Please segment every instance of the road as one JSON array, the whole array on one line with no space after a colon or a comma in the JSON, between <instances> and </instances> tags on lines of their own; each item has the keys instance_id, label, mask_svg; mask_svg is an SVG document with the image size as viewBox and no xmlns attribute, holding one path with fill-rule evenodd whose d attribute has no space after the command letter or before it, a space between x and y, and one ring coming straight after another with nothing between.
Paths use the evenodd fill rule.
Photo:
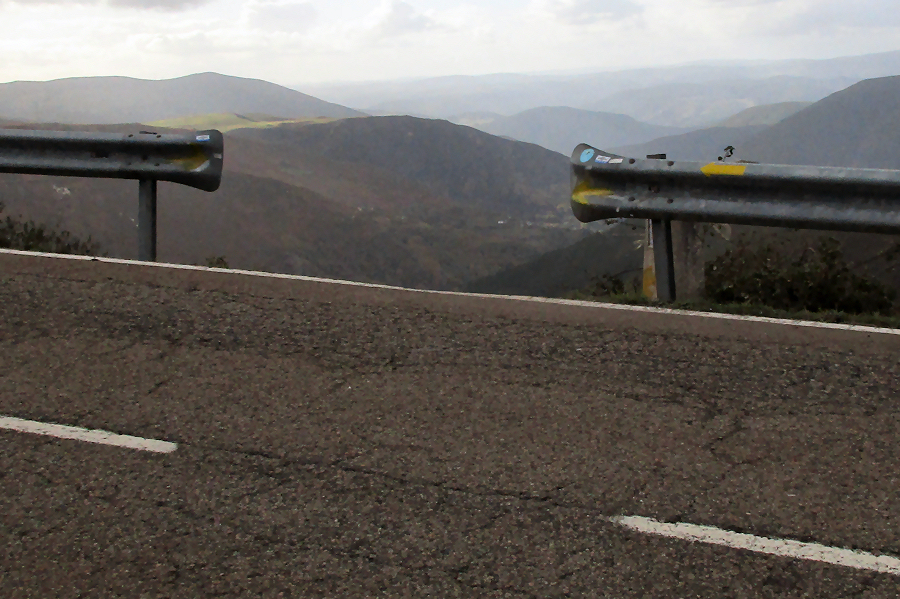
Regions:
<instances>
[{"instance_id":1,"label":"road","mask_svg":"<svg viewBox=\"0 0 900 599\"><path fill-rule=\"evenodd\" d=\"M425 293L206 271L0 253L0 416L82 427L178 444L165 454L0 429L0 597L822 597L895 598L900 596L900 575L647 534L621 526L614 517L635 516L900 557L900 456L896 450L900 424L899 335L593 307Z\"/></svg>"}]
</instances>

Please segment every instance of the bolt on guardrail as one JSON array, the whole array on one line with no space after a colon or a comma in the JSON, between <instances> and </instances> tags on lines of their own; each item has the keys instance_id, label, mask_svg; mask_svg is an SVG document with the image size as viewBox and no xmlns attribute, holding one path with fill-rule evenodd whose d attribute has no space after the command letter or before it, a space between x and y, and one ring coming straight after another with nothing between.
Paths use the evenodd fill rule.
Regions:
<instances>
[{"instance_id":1,"label":"bolt on guardrail","mask_svg":"<svg viewBox=\"0 0 900 599\"><path fill-rule=\"evenodd\" d=\"M156 261L157 181L168 181L211 192L220 186L224 156L224 137L218 130L201 131L188 134L177 134L142 131L135 133L117 133L0 129L0 173L10 173L105 178L134 179L139 181L138 239L139 260Z\"/></svg>"},{"instance_id":2,"label":"bolt on guardrail","mask_svg":"<svg viewBox=\"0 0 900 599\"><path fill-rule=\"evenodd\" d=\"M666 160L663 154L645 160L619 156L581 143L572 153L572 211L580 222L625 218L649 219L652 226L659 298L664 301L675 300L674 261L672 251L671 220L785 227L803 229L900 233L900 171L890 170L781 165L721 161L709 163Z\"/></svg>"}]
</instances>

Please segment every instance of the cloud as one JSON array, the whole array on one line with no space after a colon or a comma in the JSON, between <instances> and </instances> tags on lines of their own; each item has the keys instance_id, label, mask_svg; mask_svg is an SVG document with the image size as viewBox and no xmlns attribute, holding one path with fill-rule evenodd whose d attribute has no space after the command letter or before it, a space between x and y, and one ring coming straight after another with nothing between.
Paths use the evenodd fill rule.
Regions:
<instances>
[{"instance_id":1,"label":"cloud","mask_svg":"<svg viewBox=\"0 0 900 599\"><path fill-rule=\"evenodd\" d=\"M850 2L842 0L816 0L816 2L807 2L806 7L792 18L785 21L783 27L798 32L806 32L812 29L825 30L831 30L855 28L869 28L892 27L900 25L900 13L897 6L896 0L854 0Z\"/></svg>"},{"instance_id":2,"label":"cloud","mask_svg":"<svg viewBox=\"0 0 900 599\"><path fill-rule=\"evenodd\" d=\"M107 4L116 7L120 7L146 9L178 10L188 9L209 3L212 0L108 0Z\"/></svg>"},{"instance_id":3,"label":"cloud","mask_svg":"<svg viewBox=\"0 0 900 599\"><path fill-rule=\"evenodd\" d=\"M189 9L211 2L213 0L6 0L11 4L27 6L68 5L104 5L114 7L148 10L169 10L173 11Z\"/></svg>"},{"instance_id":4,"label":"cloud","mask_svg":"<svg viewBox=\"0 0 900 599\"><path fill-rule=\"evenodd\" d=\"M549 14L558 21L571 25L592 24L603 21L617 21L644 13L644 7L633 0L538 0L537 4L538 10Z\"/></svg>"},{"instance_id":5,"label":"cloud","mask_svg":"<svg viewBox=\"0 0 900 599\"><path fill-rule=\"evenodd\" d=\"M376 25L372 30L376 37L387 38L422 32L436 28L438 24L427 16L417 12L410 4L401 0L395 0L379 11L380 17Z\"/></svg>"},{"instance_id":6,"label":"cloud","mask_svg":"<svg viewBox=\"0 0 900 599\"><path fill-rule=\"evenodd\" d=\"M894 0L706 0L709 4L720 10L727 9L742 10L748 19L759 24L759 29L777 34L819 34L849 29L895 27L900 25L900 13Z\"/></svg>"},{"instance_id":7,"label":"cloud","mask_svg":"<svg viewBox=\"0 0 900 599\"><path fill-rule=\"evenodd\" d=\"M309 2L287 2L267 1L263 0L251 3L249 9L248 24L252 27L270 31L299 32L307 30L319 16L318 10Z\"/></svg>"}]
</instances>

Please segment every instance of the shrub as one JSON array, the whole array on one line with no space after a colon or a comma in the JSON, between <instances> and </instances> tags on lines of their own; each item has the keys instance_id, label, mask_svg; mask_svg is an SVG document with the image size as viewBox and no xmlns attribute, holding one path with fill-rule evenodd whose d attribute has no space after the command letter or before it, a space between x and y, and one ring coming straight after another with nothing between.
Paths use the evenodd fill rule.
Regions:
<instances>
[{"instance_id":1,"label":"shrub","mask_svg":"<svg viewBox=\"0 0 900 599\"><path fill-rule=\"evenodd\" d=\"M96 255L101 255L101 249L99 245L92 241L90 237L84 242L72 235L67 231L56 232L43 224L37 224L32 221L23 222L7 216L5 220L0 221L0 248L39 252L67 254ZM5 208L0 202L0 213Z\"/></svg>"},{"instance_id":2,"label":"shrub","mask_svg":"<svg viewBox=\"0 0 900 599\"><path fill-rule=\"evenodd\" d=\"M893 308L895 293L879 282L853 272L843 258L839 241L830 237L820 239L817 247L807 248L798 254L774 247L771 243L761 244L744 239L705 267L705 293L708 299L720 303L741 303L763 305L782 310L815 312L838 311L853 314L867 313L888 314Z\"/></svg>"},{"instance_id":3,"label":"shrub","mask_svg":"<svg viewBox=\"0 0 900 599\"><path fill-rule=\"evenodd\" d=\"M213 256L205 258L205 266L212 268L222 268L226 269L230 268L229 264L224 256Z\"/></svg>"}]
</instances>

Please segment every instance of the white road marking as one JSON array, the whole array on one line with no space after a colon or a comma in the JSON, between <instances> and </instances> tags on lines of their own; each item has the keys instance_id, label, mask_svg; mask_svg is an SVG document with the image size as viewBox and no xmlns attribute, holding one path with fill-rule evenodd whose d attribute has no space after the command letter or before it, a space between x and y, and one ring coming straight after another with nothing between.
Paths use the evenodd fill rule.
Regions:
<instances>
[{"instance_id":1,"label":"white road marking","mask_svg":"<svg viewBox=\"0 0 900 599\"><path fill-rule=\"evenodd\" d=\"M845 549L828 547L820 544L765 538L752 535L732 532L712 527L680 523L670 524L643 517L618 517L610 519L612 522L636 531L649 534L746 550L772 555L820 562L857 569L900 575L900 559L892 557Z\"/></svg>"},{"instance_id":2,"label":"white road marking","mask_svg":"<svg viewBox=\"0 0 900 599\"><path fill-rule=\"evenodd\" d=\"M900 559L889 556L880 555L804 542L766 538L723 530L714 527L681 523L663 523L649 518L632 516L622 516L608 519L613 523L638 532L671 538L722 546L778 556L819 562L857 569L900 575ZM70 426L38 422L11 417L0 417L0 429L55 437L159 453L172 453L178 448L176 443L117 434L101 430L93 430Z\"/></svg>"},{"instance_id":3,"label":"white road marking","mask_svg":"<svg viewBox=\"0 0 900 599\"><path fill-rule=\"evenodd\" d=\"M19 432L50 436L63 439L68 439L159 453L172 453L178 448L176 443L117 434L101 430L93 430L70 426L45 423L10 417L0 417L0 428Z\"/></svg>"},{"instance_id":4,"label":"white road marking","mask_svg":"<svg viewBox=\"0 0 900 599\"><path fill-rule=\"evenodd\" d=\"M200 266L137 261L100 257L66 255L3 249L0 249L0 253L85 261L95 260L108 263L135 265L182 270L205 271L268 278L293 280L418 293L494 299L586 307L611 310L680 315L715 319L767 323L803 327L851 331L874 334L900 335L900 329L810 321L683 310L653 307L540 297L501 295L414 289L385 285L276 273L205 267Z\"/></svg>"}]
</instances>

